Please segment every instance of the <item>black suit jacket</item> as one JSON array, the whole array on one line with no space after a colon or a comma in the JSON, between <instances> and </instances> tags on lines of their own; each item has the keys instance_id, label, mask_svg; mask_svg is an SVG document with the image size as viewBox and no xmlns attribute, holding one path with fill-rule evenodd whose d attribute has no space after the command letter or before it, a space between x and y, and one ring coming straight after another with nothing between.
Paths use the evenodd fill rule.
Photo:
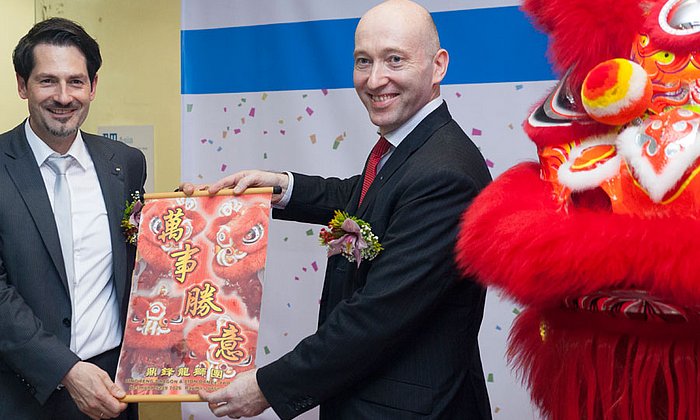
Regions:
<instances>
[{"instance_id":1,"label":"black suit jacket","mask_svg":"<svg viewBox=\"0 0 700 420\"><path fill-rule=\"evenodd\" d=\"M50 396L67 372L79 359L69 348L70 341L71 307L64 264L49 197L37 163L27 141L23 123L0 137L0 411L0 418L33 419L43 416L41 406ZM143 191L145 179L145 158L139 150L103 137L82 133L83 140L94 163L108 214L113 257L113 283L116 289L123 320L126 313L131 275L136 247L126 244L120 225L125 204L135 190Z\"/></svg>"},{"instance_id":2,"label":"black suit jacket","mask_svg":"<svg viewBox=\"0 0 700 420\"><path fill-rule=\"evenodd\" d=\"M481 154L452 118L444 103L420 123L396 149L381 170L358 209L362 178L358 176L343 180L294 174L294 189L290 203L284 210L273 212L276 218L323 224L329 222L335 209L343 209L369 223L385 249L372 261L363 261L359 269L340 255L328 259L317 332L303 340L293 351L258 371L257 378L263 393L277 414L284 419L291 418L321 403L321 417L325 419L491 419L490 410L477 342L477 336L483 314L485 290L469 279L460 278L454 262L453 252L459 219L466 206L491 179Z\"/></svg>"}]
</instances>

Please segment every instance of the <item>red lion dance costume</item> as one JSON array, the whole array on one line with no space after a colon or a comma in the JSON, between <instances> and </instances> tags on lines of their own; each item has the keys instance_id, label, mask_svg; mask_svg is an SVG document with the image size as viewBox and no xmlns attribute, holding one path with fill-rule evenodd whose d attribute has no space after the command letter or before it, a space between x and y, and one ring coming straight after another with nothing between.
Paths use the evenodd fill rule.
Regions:
<instances>
[{"instance_id":1,"label":"red lion dance costume","mask_svg":"<svg viewBox=\"0 0 700 420\"><path fill-rule=\"evenodd\" d=\"M514 323L507 354L529 388L533 399L545 417L552 420L700 419L700 176L700 27L700 4L695 0L629 1L525 0L523 8L551 38L550 56L563 78L554 90L530 115L523 127L538 149L539 163L520 164L503 174L478 197L465 214L457 248L458 262L465 273L501 290L525 307Z\"/></svg>"}]
</instances>

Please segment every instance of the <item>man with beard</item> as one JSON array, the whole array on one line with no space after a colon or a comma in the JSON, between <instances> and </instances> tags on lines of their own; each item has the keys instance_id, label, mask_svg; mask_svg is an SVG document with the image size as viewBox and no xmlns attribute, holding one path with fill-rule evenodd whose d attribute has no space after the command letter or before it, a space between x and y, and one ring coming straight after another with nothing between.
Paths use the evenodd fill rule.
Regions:
<instances>
[{"instance_id":1,"label":"man with beard","mask_svg":"<svg viewBox=\"0 0 700 420\"><path fill-rule=\"evenodd\" d=\"M0 419L33 419L134 418L137 410L119 401L125 392L113 383L122 335L135 248L127 244L120 227L123 210L132 193L143 190L146 172L144 155L139 151L120 143L79 131L95 95L101 58L98 44L77 24L65 19L53 18L37 24L20 40L13 54L19 96L28 102L29 118L0 138L0 319Z\"/></svg>"}]
</instances>

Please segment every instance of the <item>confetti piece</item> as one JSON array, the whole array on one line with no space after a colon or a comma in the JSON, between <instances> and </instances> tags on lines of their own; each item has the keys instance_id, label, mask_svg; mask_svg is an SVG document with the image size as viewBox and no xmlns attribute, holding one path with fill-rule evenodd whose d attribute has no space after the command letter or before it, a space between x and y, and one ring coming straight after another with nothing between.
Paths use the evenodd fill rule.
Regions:
<instances>
[{"instance_id":1,"label":"confetti piece","mask_svg":"<svg viewBox=\"0 0 700 420\"><path fill-rule=\"evenodd\" d=\"M520 90L523 89L524 86L522 84L518 84L516 85L515 86L516 90Z\"/></svg>"},{"instance_id":2,"label":"confetti piece","mask_svg":"<svg viewBox=\"0 0 700 420\"><path fill-rule=\"evenodd\" d=\"M296 276L295 275L294 280L299 281L300 280L298 276Z\"/></svg>"},{"instance_id":3,"label":"confetti piece","mask_svg":"<svg viewBox=\"0 0 700 420\"><path fill-rule=\"evenodd\" d=\"M299 122L304 118L301 116L299 116L295 119Z\"/></svg>"},{"instance_id":4,"label":"confetti piece","mask_svg":"<svg viewBox=\"0 0 700 420\"><path fill-rule=\"evenodd\" d=\"M268 158L267 153L264 153L263 158L266 159Z\"/></svg>"},{"instance_id":5,"label":"confetti piece","mask_svg":"<svg viewBox=\"0 0 700 420\"><path fill-rule=\"evenodd\" d=\"M227 107L224 107L223 110L225 112L227 112Z\"/></svg>"},{"instance_id":6,"label":"confetti piece","mask_svg":"<svg viewBox=\"0 0 700 420\"><path fill-rule=\"evenodd\" d=\"M344 139L346 135L343 132L343 134L336 137L333 146L333 150L337 150L337 149L340 144Z\"/></svg>"},{"instance_id":7,"label":"confetti piece","mask_svg":"<svg viewBox=\"0 0 700 420\"><path fill-rule=\"evenodd\" d=\"M287 332L284 332L283 335L284 336L286 337L288 334Z\"/></svg>"},{"instance_id":8,"label":"confetti piece","mask_svg":"<svg viewBox=\"0 0 700 420\"><path fill-rule=\"evenodd\" d=\"M487 165L487 167L492 168L496 165L493 164L495 163L488 159L485 159L485 161Z\"/></svg>"},{"instance_id":9,"label":"confetti piece","mask_svg":"<svg viewBox=\"0 0 700 420\"><path fill-rule=\"evenodd\" d=\"M313 236L314 234L313 229L310 229L306 231L306 235L309 236Z\"/></svg>"},{"instance_id":10,"label":"confetti piece","mask_svg":"<svg viewBox=\"0 0 700 420\"><path fill-rule=\"evenodd\" d=\"M250 110L248 115L251 117L255 117L255 107L252 107Z\"/></svg>"},{"instance_id":11,"label":"confetti piece","mask_svg":"<svg viewBox=\"0 0 700 420\"><path fill-rule=\"evenodd\" d=\"M497 331L501 331L503 329L498 325L497 324L496 329Z\"/></svg>"},{"instance_id":12,"label":"confetti piece","mask_svg":"<svg viewBox=\"0 0 700 420\"><path fill-rule=\"evenodd\" d=\"M317 140L316 135L314 134L310 135L309 137L312 144L316 144Z\"/></svg>"},{"instance_id":13,"label":"confetti piece","mask_svg":"<svg viewBox=\"0 0 700 420\"><path fill-rule=\"evenodd\" d=\"M266 135L268 134L268 131L267 130L263 130L263 134Z\"/></svg>"},{"instance_id":14,"label":"confetti piece","mask_svg":"<svg viewBox=\"0 0 700 420\"><path fill-rule=\"evenodd\" d=\"M456 92L456 96L459 98L461 98L462 94L460 92Z\"/></svg>"},{"instance_id":15,"label":"confetti piece","mask_svg":"<svg viewBox=\"0 0 700 420\"><path fill-rule=\"evenodd\" d=\"M240 103L236 106L241 107L242 105L242 103Z\"/></svg>"},{"instance_id":16,"label":"confetti piece","mask_svg":"<svg viewBox=\"0 0 700 420\"><path fill-rule=\"evenodd\" d=\"M224 149L220 146L217 148L217 152L219 152Z\"/></svg>"},{"instance_id":17,"label":"confetti piece","mask_svg":"<svg viewBox=\"0 0 700 420\"><path fill-rule=\"evenodd\" d=\"M207 143L207 139L202 139L199 141L203 144Z\"/></svg>"},{"instance_id":18,"label":"confetti piece","mask_svg":"<svg viewBox=\"0 0 700 420\"><path fill-rule=\"evenodd\" d=\"M500 411L500 407L496 407L494 411L495 413L499 413Z\"/></svg>"},{"instance_id":19,"label":"confetti piece","mask_svg":"<svg viewBox=\"0 0 700 420\"><path fill-rule=\"evenodd\" d=\"M318 266L316 261L313 261L311 264L311 265L314 270L314 271L318 271Z\"/></svg>"},{"instance_id":20,"label":"confetti piece","mask_svg":"<svg viewBox=\"0 0 700 420\"><path fill-rule=\"evenodd\" d=\"M242 117L241 120L242 125L244 125L246 121L245 122L245 117Z\"/></svg>"},{"instance_id":21,"label":"confetti piece","mask_svg":"<svg viewBox=\"0 0 700 420\"><path fill-rule=\"evenodd\" d=\"M493 373L489 373L487 377L487 382L492 383L494 382L494 377Z\"/></svg>"},{"instance_id":22,"label":"confetti piece","mask_svg":"<svg viewBox=\"0 0 700 420\"><path fill-rule=\"evenodd\" d=\"M223 172L226 170L227 166L226 164L222 164L221 169L222 173Z\"/></svg>"},{"instance_id":23,"label":"confetti piece","mask_svg":"<svg viewBox=\"0 0 700 420\"><path fill-rule=\"evenodd\" d=\"M265 355L270 354L270 350L269 350L268 346L264 346L264 353L267 354Z\"/></svg>"},{"instance_id":24,"label":"confetti piece","mask_svg":"<svg viewBox=\"0 0 700 420\"><path fill-rule=\"evenodd\" d=\"M512 313L516 315L520 314L520 310L518 308L514 308L512 312Z\"/></svg>"},{"instance_id":25,"label":"confetti piece","mask_svg":"<svg viewBox=\"0 0 700 420\"><path fill-rule=\"evenodd\" d=\"M225 139L227 135L228 132L227 131L223 131L222 134L222 138L223 138Z\"/></svg>"},{"instance_id":26,"label":"confetti piece","mask_svg":"<svg viewBox=\"0 0 700 420\"><path fill-rule=\"evenodd\" d=\"M482 135L482 131L480 129L474 128L473 129L471 134L475 136L480 136Z\"/></svg>"},{"instance_id":27,"label":"confetti piece","mask_svg":"<svg viewBox=\"0 0 700 420\"><path fill-rule=\"evenodd\" d=\"M327 89L323 89L321 90L324 96L326 96L328 94L328 90Z\"/></svg>"},{"instance_id":28,"label":"confetti piece","mask_svg":"<svg viewBox=\"0 0 700 420\"><path fill-rule=\"evenodd\" d=\"M203 175L199 174L198 173L198 177L197 175L198 179L203 179Z\"/></svg>"},{"instance_id":29,"label":"confetti piece","mask_svg":"<svg viewBox=\"0 0 700 420\"><path fill-rule=\"evenodd\" d=\"M288 237L286 237L283 239L286 243L288 241Z\"/></svg>"},{"instance_id":30,"label":"confetti piece","mask_svg":"<svg viewBox=\"0 0 700 420\"><path fill-rule=\"evenodd\" d=\"M279 119L281 120L278 120L278 123L281 124L279 125L284 124L284 120L283 119Z\"/></svg>"},{"instance_id":31,"label":"confetti piece","mask_svg":"<svg viewBox=\"0 0 700 420\"><path fill-rule=\"evenodd\" d=\"M241 131L241 129L237 128L235 129L234 130L234 134L239 134Z\"/></svg>"},{"instance_id":32,"label":"confetti piece","mask_svg":"<svg viewBox=\"0 0 700 420\"><path fill-rule=\"evenodd\" d=\"M302 94L302 98L307 98L308 94Z\"/></svg>"},{"instance_id":33,"label":"confetti piece","mask_svg":"<svg viewBox=\"0 0 700 420\"><path fill-rule=\"evenodd\" d=\"M286 130L282 129L280 131L281 135L285 135L286 134Z\"/></svg>"},{"instance_id":34,"label":"confetti piece","mask_svg":"<svg viewBox=\"0 0 700 420\"><path fill-rule=\"evenodd\" d=\"M247 99L246 101L246 98L241 98L241 102L246 103Z\"/></svg>"},{"instance_id":35,"label":"confetti piece","mask_svg":"<svg viewBox=\"0 0 700 420\"><path fill-rule=\"evenodd\" d=\"M210 144L213 144L213 140L208 140L209 145Z\"/></svg>"},{"instance_id":36,"label":"confetti piece","mask_svg":"<svg viewBox=\"0 0 700 420\"><path fill-rule=\"evenodd\" d=\"M512 130L514 127L512 123L508 124L508 127Z\"/></svg>"},{"instance_id":37,"label":"confetti piece","mask_svg":"<svg viewBox=\"0 0 700 420\"><path fill-rule=\"evenodd\" d=\"M314 113L313 109L312 109L309 107L307 107L306 110L307 114L310 116Z\"/></svg>"},{"instance_id":38,"label":"confetti piece","mask_svg":"<svg viewBox=\"0 0 700 420\"><path fill-rule=\"evenodd\" d=\"M289 303L287 303L288 308L291 308L291 304Z\"/></svg>"},{"instance_id":39,"label":"confetti piece","mask_svg":"<svg viewBox=\"0 0 700 420\"><path fill-rule=\"evenodd\" d=\"M191 112L193 108L193 104L187 104L186 109L187 107L187 112Z\"/></svg>"},{"instance_id":40,"label":"confetti piece","mask_svg":"<svg viewBox=\"0 0 700 420\"><path fill-rule=\"evenodd\" d=\"M262 95L262 99L263 101L267 99L266 98L268 97L268 94L267 93L263 93Z\"/></svg>"},{"instance_id":41,"label":"confetti piece","mask_svg":"<svg viewBox=\"0 0 700 420\"><path fill-rule=\"evenodd\" d=\"M306 267L302 267L302 271L307 272L307 268Z\"/></svg>"}]
</instances>

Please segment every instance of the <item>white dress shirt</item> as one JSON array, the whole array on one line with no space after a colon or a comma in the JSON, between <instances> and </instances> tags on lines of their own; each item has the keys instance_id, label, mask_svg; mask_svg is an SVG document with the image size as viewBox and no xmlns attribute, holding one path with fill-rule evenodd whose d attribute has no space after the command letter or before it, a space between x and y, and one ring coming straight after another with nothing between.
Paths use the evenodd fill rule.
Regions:
<instances>
[{"instance_id":1,"label":"white dress shirt","mask_svg":"<svg viewBox=\"0 0 700 420\"><path fill-rule=\"evenodd\" d=\"M65 174L70 189L71 203L75 277L69 286L72 309L71 336L70 349L84 360L117 347L121 340L123 330L119 320L119 306L117 301L116 290L112 280L113 266L111 241L107 212L94 164L82 138L80 130L66 155L72 156L73 162ZM40 169L52 208L54 204L53 192L56 177L54 172L44 163L49 156L59 156L32 131L28 119L25 125L25 131L29 144Z\"/></svg>"},{"instance_id":2,"label":"white dress shirt","mask_svg":"<svg viewBox=\"0 0 700 420\"><path fill-rule=\"evenodd\" d=\"M397 129L384 135L384 136L391 145L388 151L382 157L377 165L376 171L377 175L392 153L408 135L419 125L421 121L442 104L443 100L441 95L428 103ZM273 205L273 208L284 209L289 202L291 198L294 182L293 174L290 172L284 172L288 175L289 181L289 185L283 196L278 203Z\"/></svg>"}]
</instances>

